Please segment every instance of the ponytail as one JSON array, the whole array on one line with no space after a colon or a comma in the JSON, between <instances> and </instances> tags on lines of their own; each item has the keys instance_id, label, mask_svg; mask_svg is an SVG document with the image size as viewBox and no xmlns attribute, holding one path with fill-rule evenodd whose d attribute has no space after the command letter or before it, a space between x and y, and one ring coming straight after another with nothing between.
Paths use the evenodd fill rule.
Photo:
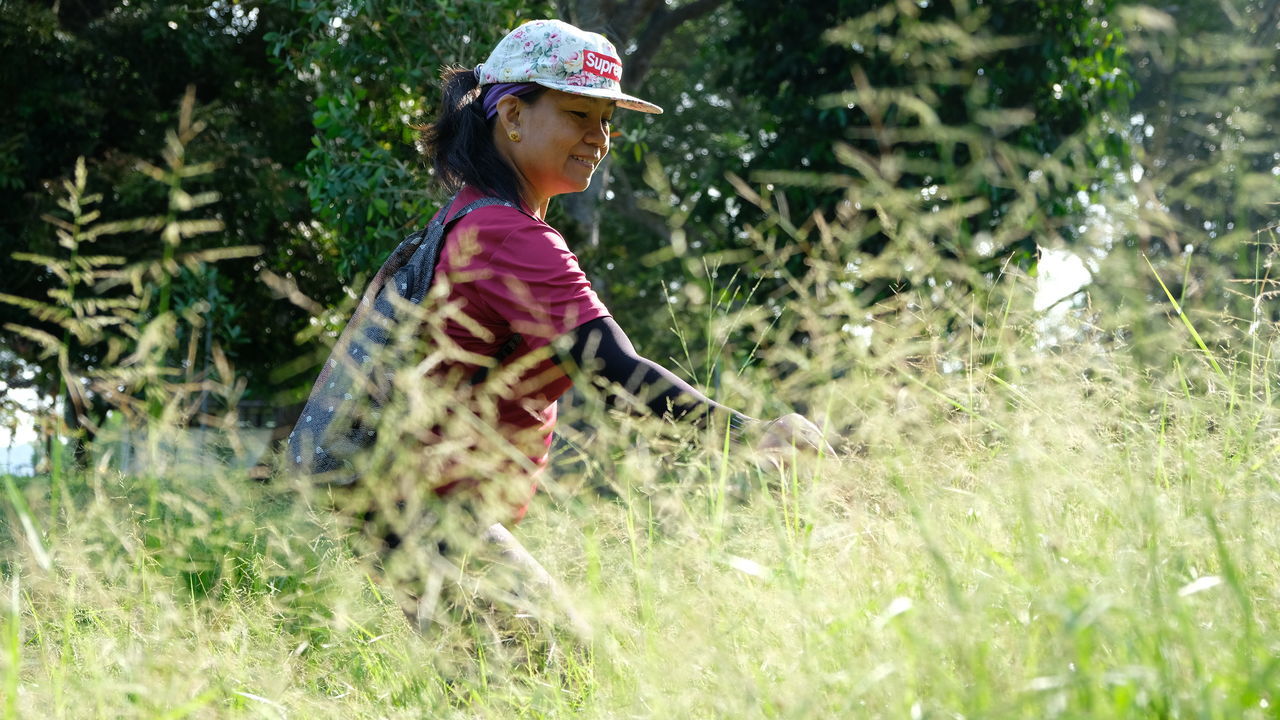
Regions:
<instances>
[{"instance_id":1,"label":"ponytail","mask_svg":"<svg viewBox=\"0 0 1280 720\"><path fill-rule=\"evenodd\" d=\"M419 128L418 145L425 160L431 163L437 179L448 192L456 192L465 183L489 194L514 203L520 203L519 188L514 171L498 152L493 142L491 120L486 118L483 105L483 91L473 70L456 65L444 67L441 73L443 97L435 123ZM540 89L523 97L525 102L534 102L540 93Z\"/></svg>"}]
</instances>

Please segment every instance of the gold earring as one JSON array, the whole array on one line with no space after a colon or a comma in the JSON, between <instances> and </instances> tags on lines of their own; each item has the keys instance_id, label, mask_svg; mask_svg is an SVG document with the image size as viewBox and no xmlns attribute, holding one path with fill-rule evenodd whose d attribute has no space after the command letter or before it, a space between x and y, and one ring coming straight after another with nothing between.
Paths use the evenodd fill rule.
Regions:
<instances>
[{"instance_id":1,"label":"gold earring","mask_svg":"<svg viewBox=\"0 0 1280 720\"><path fill-rule=\"evenodd\" d=\"M521 138L519 132L515 131L510 131L508 134L509 139L513 142L519 142Z\"/></svg>"}]
</instances>

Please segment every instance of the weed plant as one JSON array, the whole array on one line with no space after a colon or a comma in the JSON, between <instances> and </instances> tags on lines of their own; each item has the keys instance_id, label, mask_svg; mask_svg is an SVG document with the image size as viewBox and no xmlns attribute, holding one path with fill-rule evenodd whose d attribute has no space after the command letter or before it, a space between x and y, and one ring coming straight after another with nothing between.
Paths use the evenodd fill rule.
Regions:
<instances>
[{"instance_id":1,"label":"weed plant","mask_svg":"<svg viewBox=\"0 0 1280 720\"><path fill-rule=\"evenodd\" d=\"M1207 315L1195 293L1166 293L1170 263L1145 264L1118 243L1103 274L1132 272L1123 293L1078 295L1050 329L1032 305L1033 282L1012 265L986 280L941 248L954 247L977 181L1007 183L1028 211L1008 233L1038 232L1031 210L1047 185L1025 181L1038 159L1019 164L983 128L960 128L945 141L969 143L974 164L944 176L937 196L901 187L886 175L899 140L885 134L881 159L848 153L847 191L850 205L834 217L794 219L774 204L759 177L738 182L743 199L765 208L770 222L751 231L764 263L782 252L804 253L803 275L782 275L787 291L753 305L734 305L709 292L695 308L707 325L680 327L691 367L717 367L718 398L764 417L800 404L836 438L837 456L766 458L710 432L691 436L581 402L565 428L556 468L517 533L556 577L593 632L586 640L555 629L498 639L475 621L411 631L388 587L320 492L283 472L262 485L215 461L121 468L108 458L34 479L6 478L0 639L4 717L526 717L799 718L826 717L1274 717L1280 658L1280 543L1274 526L1280 429L1272 402L1278 330L1263 311L1265 284L1255 284L1251 316ZM442 417L429 401L387 408L399 419L375 449L389 487L410 490L423 468L449 457L407 452L401 434ZM1154 219L1117 200L1116 233L1128 238ZM1243 245L1261 268L1273 260L1275 236L1264 228ZM182 414L151 414L148 437L178 437ZM393 379L400 397L433 398L411 371ZM1045 182L1074 182L1079 168L1043 162ZM904 290L871 306L858 291L876 282ZM859 251L872 226L890 241L875 257ZM1110 302L1142 287L1144 303ZM860 104L887 97L863 87Z\"/></svg>"}]
</instances>

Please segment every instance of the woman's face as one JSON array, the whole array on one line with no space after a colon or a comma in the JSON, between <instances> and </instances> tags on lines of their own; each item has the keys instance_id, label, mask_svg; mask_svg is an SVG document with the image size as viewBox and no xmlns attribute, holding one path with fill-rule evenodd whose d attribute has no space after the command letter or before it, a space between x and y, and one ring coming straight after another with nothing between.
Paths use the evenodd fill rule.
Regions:
<instances>
[{"instance_id":1,"label":"woman's face","mask_svg":"<svg viewBox=\"0 0 1280 720\"><path fill-rule=\"evenodd\" d=\"M530 203L537 209L554 195L585 191L596 168L609 150L610 120L615 109L614 101L571 94L549 89L531 103L504 98L500 100L496 138L515 170ZM519 132L519 141L511 141L508 134L513 131Z\"/></svg>"}]
</instances>

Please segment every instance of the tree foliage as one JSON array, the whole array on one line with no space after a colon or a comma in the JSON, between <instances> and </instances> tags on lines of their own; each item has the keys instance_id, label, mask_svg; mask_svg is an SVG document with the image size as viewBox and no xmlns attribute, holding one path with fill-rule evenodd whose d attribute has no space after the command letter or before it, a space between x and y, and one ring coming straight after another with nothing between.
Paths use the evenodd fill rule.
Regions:
<instances>
[{"instance_id":1,"label":"tree foliage","mask_svg":"<svg viewBox=\"0 0 1280 720\"><path fill-rule=\"evenodd\" d=\"M188 149L192 163L210 162L217 171L199 178L191 193L212 192L220 198L212 211L225 230L193 240L193 249L256 244L264 249L259 259L228 262L216 272L185 271L173 280L171 304L176 311L203 305L215 339L258 388L267 385L266 368L295 352L293 332L307 325L308 317L275 299L256 279L256 268L269 266L284 274L309 265L317 253L299 228L306 227L311 215L295 168L306 155L309 134L298 132L300 112L305 108L308 89L298 78L274 71L264 38L271 28L295 26L299 14L282 3L225 1L178 3L137 0L127 3L88 0L58 3L13 2L0 5L0 39L7 61L0 66L0 86L7 101L0 109L4 148L0 153L0 267L8 295L42 299L58 280L50 270L12 259L15 250L47 255L56 253L55 229L40 217L56 210L54 197L81 157L86 158L88 194L101 194L104 220L149 216L168 204L167 189L154 184L138 167L160 153L166 131L176 123L180 99L189 83L197 87L196 115L208 128ZM97 252L137 262L161 259L162 249L134 232L100 238ZM2 339L20 358L44 370L34 381L51 393L57 375L33 343L7 332ZM77 346L76 367L93 368L108 350L101 344ZM17 306L2 306L0 321L25 322L31 319Z\"/></svg>"},{"instance_id":2,"label":"tree foliage","mask_svg":"<svg viewBox=\"0 0 1280 720\"><path fill-rule=\"evenodd\" d=\"M709 313L771 306L787 296L789 278L801 278L822 222L833 218L862 229L841 249L851 264L871 262L895 242L936 259L870 275L853 267L832 282L853 283L869 306L912 284L952 280L980 287L1009 262L1033 269L1038 245L1071 244L1101 252L1117 243L1177 258L1189 228L1210 235L1187 282L1201 288L1259 276L1258 254L1240 250L1272 214L1257 198L1273 184L1277 7L1257 0L1147 7L1110 0L986 0L780 3L772 0L412 2L405 0L180 1L81 2L0 4L0 40L12 61L0 66L0 86L11 101L0 109L0 265L7 295L37 302L56 284L55 272L12 259L13 250L52 256L57 244L54 227L41 220L80 156L87 159L87 194L102 193L104 221L149 215L168 202L166 192L137 171L141 160L155 157L188 83L197 85L196 114L209 128L187 148L193 161L217 166L190 191L220 196L212 211L226 230L192 240L193 249L255 244L263 255L177 274L169 286L174 311L204 307L213 338L262 395L303 388L319 356L297 347L337 330L346 303L394 245L441 202L415 149L413 125L434 115L438 72L442 65L479 63L504 32L528 19L558 15L613 38L628 65L627 89L668 108L662 117L619 112L611 166L589 193L554 204L552 222L565 230L612 309L647 353L693 360L670 325L702 330ZM1156 206L1141 232L1104 241L1084 219L1106 195L1133 195L1132 216ZM162 259L155 244L122 232L100 238L97 252L138 262ZM895 216L941 212L950 224L905 239ZM2 336L16 368L40 358L39 344L11 332ZM109 352L104 344L81 343L73 365L91 369ZM0 307L0 322L30 319L15 305ZM305 311L278 299L283 294L317 301ZM45 388L56 374L46 361Z\"/></svg>"},{"instance_id":3,"label":"tree foliage","mask_svg":"<svg viewBox=\"0 0 1280 720\"><path fill-rule=\"evenodd\" d=\"M669 114L634 133L638 143L620 148L617 186L635 198L609 208L631 222L615 223L588 258L597 271L626 267L628 286L610 285L622 308L644 307L627 320L662 338L672 319L647 312L664 287L674 291L672 309L679 323L700 328L696 298L723 298L731 308L787 297L786 276L804 276L806 238L815 236L814 212L829 220L853 211L877 215L866 196L882 187L917 194L913 203L893 202L895 213L929 213L973 201L945 236L930 236L919 249L973 271L953 278L979 287L1011 259L1034 268L1037 246L1079 240L1076 219L1103 189L1093 179L1127 155L1126 137L1114 122L1125 113L1134 88L1123 38L1105 2L912 3L859 0L786 4L760 0L741 0L676 36L650 79L654 99L669 108ZM869 282L851 272L846 282L861 283L869 305L928 277L919 261L911 271ZM846 252L875 256L882 252L894 235L874 223ZM756 195L791 228L771 227L773 214L750 203L731 175L746 180L745 195ZM649 150L647 161L626 154L642 145ZM760 233L778 236L762 247ZM670 341L660 352L678 352Z\"/></svg>"},{"instance_id":4,"label":"tree foliage","mask_svg":"<svg viewBox=\"0 0 1280 720\"><path fill-rule=\"evenodd\" d=\"M1011 2L881 3L860 0L784 6L758 0L743 0L733 48L740 48L723 71L738 92L761 99L767 119L752 147L752 169L833 173L848 173L850 164L837 155L842 143L856 152L879 155L889 134L907 141L900 144L902 171L896 182L923 190L954 178L955 171L969 167L974 154L964 143L949 144L943 136L947 128L974 126L1020 150L1047 158L1082 132L1091 132L1082 148L1084 164L1125 157L1124 138L1101 121L1123 112L1134 90L1121 33L1110 18L1111 2L1066 3L1029 0ZM844 197L840 190L807 183L803 189L788 190L787 202L799 222L815 209L829 213ZM975 192L988 198L989 211L973 217L970 236L997 228L1016 194L1012 188L980 183ZM1080 209L1073 199L1080 187L1065 186L1043 200L1040 212L1059 219ZM1034 257L1035 238L1021 237L983 254L1003 259L1014 253L1025 263ZM777 60L762 62L743 48L766 48ZM952 253L962 254L971 248L955 248Z\"/></svg>"},{"instance_id":5,"label":"tree foliage","mask_svg":"<svg viewBox=\"0 0 1280 720\"><path fill-rule=\"evenodd\" d=\"M549 15L548 4L472 0L426 3L397 0L378 2L363 0L305 0L293 3L303 15L298 26L270 34L271 52L282 74L303 77L314 91L310 106L309 150L303 165L310 204L325 235L325 267L303 277L316 281L329 272L348 284L376 269L395 245L433 213L443 198L432 186L414 143L414 124L426 122L436 114L440 68L450 64L478 64L508 29L523 21Z\"/></svg>"}]
</instances>

